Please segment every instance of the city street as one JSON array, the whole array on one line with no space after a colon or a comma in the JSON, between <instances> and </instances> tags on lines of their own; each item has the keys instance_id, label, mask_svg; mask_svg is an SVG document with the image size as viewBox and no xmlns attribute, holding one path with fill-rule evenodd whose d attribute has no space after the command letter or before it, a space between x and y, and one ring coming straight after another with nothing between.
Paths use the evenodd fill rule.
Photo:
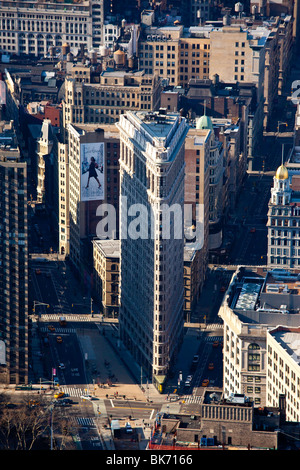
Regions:
<instances>
[{"instance_id":1,"label":"city street","mask_svg":"<svg viewBox=\"0 0 300 470\"><path fill-rule=\"evenodd\" d=\"M113 419L127 419L131 416L131 419L139 419L150 420L155 418L156 412L160 410L160 406L153 404L149 404L145 402L124 400L120 399L112 399L108 400L104 400L104 401L108 415L113 417Z\"/></svg>"},{"instance_id":2,"label":"city street","mask_svg":"<svg viewBox=\"0 0 300 470\"><path fill-rule=\"evenodd\" d=\"M267 214L270 191L273 181L271 176L267 175L249 175L239 196L234 216L230 220L225 229L234 233L234 239L229 254L229 264L237 265L242 264L251 265L258 265L265 264L267 251Z\"/></svg>"},{"instance_id":3,"label":"city street","mask_svg":"<svg viewBox=\"0 0 300 470\"><path fill-rule=\"evenodd\" d=\"M287 137L265 137L265 157L259 157L255 160L254 171L247 175L238 198L234 214L227 221L224 231L224 237L228 237L231 241L227 262L228 266L210 265L204 287L197 306L191 316L191 324L186 325L184 339L170 378L162 396L150 388L143 377L143 391L139 379L142 373L137 365L133 364L122 346L118 345L117 324L100 322L98 316L91 318L91 298L79 283L69 265L55 253L55 239L46 218L42 215L32 217L32 227L39 226L31 231L31 244L38 259L30 259L30 306L39 320L38 331L41 339L47 338L48 344L41 343L41 361L43 368L42 377L46 380L53 380L52 370L59 382L57 389L74 401L73 405L64 409L64 414L73 428L76 445L83 450L102 449L104 445L99 436L99 431L110 425L108 419L129 420L137 426L145 422L152 423L158 411L162 410L168 413L179 412L190 414L197 413L204 391L211 387L222 389L223 381L223 364L222 353L223 331L218 314L219 308L236 266L240 264L265 264L267 245L267 212L274 172L281 162L281 141L287 143ZM60 314L67 317L67 325L63 328L58 321ZM195 353L200 357L197 365L192 368L192 360ZM86 400L81 396L89 394L94 399ZM187 376L191 376L189 384L185 384ZM125 439L127 446L134 445ZM42 261L43 256L49 261Z\"/></svg>"}]
</instances>

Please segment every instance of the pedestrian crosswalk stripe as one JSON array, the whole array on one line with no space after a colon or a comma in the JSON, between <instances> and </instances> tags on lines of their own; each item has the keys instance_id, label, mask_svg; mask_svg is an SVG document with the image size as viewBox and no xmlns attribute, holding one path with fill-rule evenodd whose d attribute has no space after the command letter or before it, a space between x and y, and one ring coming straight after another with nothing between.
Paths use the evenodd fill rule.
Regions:
<instances>
[{"instance_id":1,"label":"pedestrian crosswalk stripe","mask_svg":"<svg viewBox=\"0 0 300 470\"><path fill-rule=\"evenodd\" d=\"M206 342L223 341L223 336L206 336L205 339Z\"/></svg>"},{"instance_id":2,"label":"pedestrian crosswalk stripe","mask_svg":"<svg viewBox=\"0 0 300 470\"><path fill-rule=\"evenodd\" d=\"M78 424L82 426L96 427L96 425L95 418L85 418L77 417L76 419Z\"/></svg>"},{"instance_id":3,"label":"pedestrian crosswalk stripe","mask_svg":"<svg viewBox=\"0 0 300 470\"><path fill-rule=\"evenodd\" d=\"M65 312L61 315L55 314L41 314L41 320L47 322L55 321L59 321L62 315L65 316L66 320L69 321L77 322L90 321L92 317L89 314L85 315L78 314L74 314L64 311Z\"/></svg>"},{"instance_id":4,"label":"pedestrian crosswalk stripe","mask_svg":"<svg viewBox=\"0 0 300 470\"><path fill-rule=\"evenodd\" d=\"M77 388L75 387L71 387L61 386L61 391L67 395L71 397L78 397L78 398L82 395L86 393L84 389Z\"/></svg>"},{"instance_id":5,"label":"pedestrian crosswalk stripe","mask_svg":"<svg viewBox=\"0 0 300 470\"><path fill-rule=\"evenodd\" d=\"M71 416L70 419L71 423L74 423L75 425L92 427L96 427L96 421L94 417L77 417Z\"/></svg>"},{"instance_id":6,"label":"pedestrian crosswalk stripe","mask_svg":"<svg viewBox=\"0 0 300 470\"><path fill-rule=\"evenodd\" d=\"M186 404L200 404L201 402L202 397L201 396L187 395L185 396L184 396L183 400L185 403Z\"/></svg>"},{"instance_id":7,"label":"pedestrian crosswalk stripe","mask_svg":"<svg viewBox=\"0 0 300 470\"><path fill-rule=\"evenodd\" d=\"M76 333L76 330L73 328L55 328L55 332L52 333L61 333L59 334L68 333ZM47 327L42 327L41 330L42 333L48 332L46 333L51 333Z\"/></svg>"}]
</instances>

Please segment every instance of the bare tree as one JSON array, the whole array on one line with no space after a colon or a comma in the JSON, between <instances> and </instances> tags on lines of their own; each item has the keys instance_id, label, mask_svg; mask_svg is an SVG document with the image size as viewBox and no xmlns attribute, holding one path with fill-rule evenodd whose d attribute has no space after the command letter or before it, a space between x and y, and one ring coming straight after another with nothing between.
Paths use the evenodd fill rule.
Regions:
<instances>
[{"instance_id":1,"label":"bare tree","mask_svg":"<svg viewBox=\"0 0 300 470\"><path fill-rule=\"evenodd\" d=\"M1 448L19 450L31 450L39 438L44 434L48 424L47 414L43 403L31 401L23 401L14 409L7 408L7 404L2 404L0 411L0 441L3 447Z\"/></svg>"},{"instance_id":2,"label":"bare tree","mask_svg":"<svg viewBox=\"0 0 300 470\"><path fill-rule=\"evenodd\" d=\"M73 438L78 432L78 424L72 424L63 406L56 406L45 397L41 395L32 396L28 394L19 399L17 404L9 403L9 396L0 394L0 449L17 450L31 450L40 446L44 449L67 450L76 448Z\"/></svg>"}]
</instances>

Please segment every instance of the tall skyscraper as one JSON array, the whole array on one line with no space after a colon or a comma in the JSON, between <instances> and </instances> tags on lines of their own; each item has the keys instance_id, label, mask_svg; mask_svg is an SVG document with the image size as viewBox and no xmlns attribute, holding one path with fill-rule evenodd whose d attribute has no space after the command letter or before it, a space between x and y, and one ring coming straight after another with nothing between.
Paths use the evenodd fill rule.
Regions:
<instances>
[{"instance_id":1,"label":"tall skyscraper","mask_svg":"<svg viewBox=\"0 0 300 470\"><path fill-rule=\"evenodd\" d=\"M26 384L28 380L28 237L27 214L27 172L26 163L20 162L20 155L13 128L12 122L1 121L0 126L0 141L6 141L6 147L0 149L0 228L1 232L0 243L0 342L1 349L0 366L0 382L8 384Z\"/></svg>"},{"instance_id":2,"label":"tall skyscraper","mask_svg":"<svg viewBox=\"0 0 300 470\"><path fill-rule=\"evenodd\" d=\"M183 332L183 265L184 243L183 225L184 199L184 144L188 127L185 119L174 113L166 114L161 110L155 113L139 112L130 111L121 116L117 125L120 131L120 224L121 254L120 309L119 322L121 339L142 369L153 382L159 391L163 390L164 382L181 343Z\"/></svg>"}]
</instances>

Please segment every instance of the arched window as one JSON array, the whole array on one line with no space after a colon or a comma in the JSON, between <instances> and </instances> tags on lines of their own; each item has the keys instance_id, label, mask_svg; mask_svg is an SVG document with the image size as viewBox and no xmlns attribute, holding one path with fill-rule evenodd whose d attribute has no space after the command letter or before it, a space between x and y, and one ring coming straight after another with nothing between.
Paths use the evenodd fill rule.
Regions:
<instances>
[{"instance_id":1,"label":"arched window","mask_svg":"<svg viewBox=\"0 0 300 470\"><path fill-rule=\"evenodd\" d=\"M260 367L261 361L260 347L259 345L255 343L251 343L248 347L248 371L260 371L261 365Z\"/></svg>"},{"instance_id":2,"label":"arched window","mask_svg":"<svg viewBox=\"0 0 300 470\"><path fill-rule=\"evenodd\" d=\"M251 343L248 348L248 350L260 350L260 346L259 345L255 343Z\"/></svg>"}]
</instances>

